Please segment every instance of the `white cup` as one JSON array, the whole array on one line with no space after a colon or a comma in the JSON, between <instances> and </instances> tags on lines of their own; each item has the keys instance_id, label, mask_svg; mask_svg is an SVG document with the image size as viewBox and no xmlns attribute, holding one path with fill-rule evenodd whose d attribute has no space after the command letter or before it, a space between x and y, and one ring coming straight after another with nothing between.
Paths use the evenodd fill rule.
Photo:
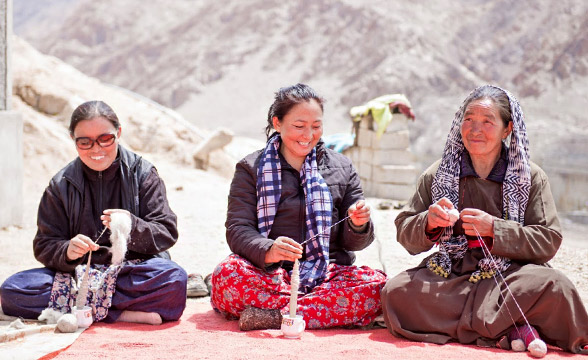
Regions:
<instances>
[{"instance_id":1,"label":"white cup","mask_svg":"<svg viewBox=\"0 0 588 360\"><path fill-rule=\"evenodd\" d=\"M92 312L92 308L88 306L84 306L83 308L78 310L76 306L75 305L72 309L73 314L75 315L77 320L78 328L87 328L93 323Z\"/></svg>"},{"instance_id":2,"label":"white cup","mask_svg":"<svg viewBox=\"0 0 588 360\"><path fill-rule=\"evenodd\" d=\"M283 315L281 326L281 330L285 338L294 339L300 338L302 333L305 329L306 323L301 315L297 315L292 317L288 314Z\"/></svg>"}]
</instances>

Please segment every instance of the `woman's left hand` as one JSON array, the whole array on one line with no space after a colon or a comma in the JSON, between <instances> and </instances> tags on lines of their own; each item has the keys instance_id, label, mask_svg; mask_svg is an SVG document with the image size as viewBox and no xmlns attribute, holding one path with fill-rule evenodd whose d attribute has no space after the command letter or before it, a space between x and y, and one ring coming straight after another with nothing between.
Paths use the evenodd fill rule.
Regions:
<instances>
[{"instance_id":1,"label":"woman's left hand","mask_svg":"<svg viewBox=\"0 0 588 360\"><path fill-rule=\"evenodd\" d=\"M353 224L358 227L363 225L370 221L370 206L365 203L365 200L359 200L354 204L350 206L348 210L348 214L350 215L350 219Z\"/></svg>"},{"instance_id":2,"label":"woman's left hand","mask_svg":"<svg viewBox=\"0 0 588 360\"><path fill-rule=\"evenodd\" d=\"M130 213L129 211L122 209L108 209L103 211L104 216L103 214L100 218L102 221L103 225L109 228L110 229L111 216L110 215L114 213L121 213L125 214L130 218L131 218Z\"/></svg>"},{"instance_id":3,"label":"woman's left hand","mask_svg":"<svg viewBox=\"0 0 588 360\"><path fill-rule=\"evenodd\" d=\"M493 223L494 219L491 215L481 210L473 208L466 208L461 211L460 217L463 222L462 226L466 235L475 236L479 235L482 237L494 237L493 227ZM474 230L474 226L477 232Z\"/></svg>"}]
</instances>

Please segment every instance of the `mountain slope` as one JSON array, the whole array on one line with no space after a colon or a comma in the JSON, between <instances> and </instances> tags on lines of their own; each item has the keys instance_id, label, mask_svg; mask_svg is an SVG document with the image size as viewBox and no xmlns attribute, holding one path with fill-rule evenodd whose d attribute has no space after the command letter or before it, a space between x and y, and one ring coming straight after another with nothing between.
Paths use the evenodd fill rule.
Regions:
<instances>
[{"instance_id":1,"label":"mountain slope","mask_svg":"<svg viewBox=\"0 0 588 360\"><path fill-rule=\"evenodd\" d=\"M540 164L582 171L588 168L587 147L588 133L582 124L588 103L588 3L581 0L543 1L526 0L464 1L309 0L286 2L274 0L225 1L199 0L152 1L72 0L72 10L53 20L61 25L47 30L21 16L17 27L33 45L43 52L57 56L87 74L139 93L177 110L188 120L204 128L227 126L240 134L262 139L266 115L274 93L279 87L300 81L309 83L326 97L325 120L326 133L348 131L351 126L348 109L385 93L405 93L413 105L418 120L411 125L412 149L424 168L440 155L450 123L461 102L473 88L484 83L496 84L509 90L519 98L526 115L533 159ZM15 14L25 10L15 1ZM37 7L52 7L44 2ZM39 11L51 17L51 11Z\"/></svg>"}]
</instances>

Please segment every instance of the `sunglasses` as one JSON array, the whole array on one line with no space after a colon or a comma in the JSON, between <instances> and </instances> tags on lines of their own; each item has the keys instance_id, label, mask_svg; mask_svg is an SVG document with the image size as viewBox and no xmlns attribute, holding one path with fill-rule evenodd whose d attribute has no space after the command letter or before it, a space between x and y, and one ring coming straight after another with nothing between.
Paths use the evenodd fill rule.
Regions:
<instances>
[{"instance_id":1,"label":"sunglasses","mask_svg":"<svg viewBox=\"0 0 588 360\"><path fill-rule=\"evenodd\" d=\"M116 134L107 133L99 135L96 139L92 139L88 137L79 137L74 139L76 145L79 149L83 150L87 150L91 149L96 142L100 147L107 147L113 145L116 139Z\"/></svg>"}]
</instances>

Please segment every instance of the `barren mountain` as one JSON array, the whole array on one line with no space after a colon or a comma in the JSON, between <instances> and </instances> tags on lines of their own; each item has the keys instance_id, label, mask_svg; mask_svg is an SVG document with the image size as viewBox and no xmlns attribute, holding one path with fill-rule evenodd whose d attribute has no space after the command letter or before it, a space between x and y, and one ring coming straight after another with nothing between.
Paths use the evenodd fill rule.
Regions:
<instances>
[{"instance_id":1,"label":"barren mountain","mask_svg":"<svg viewBox=\"0 0 588 360\"><path fill-rule=\"evenodd\" d=\"M325 115L327 133L346 131L350 128L349 108L386 93L405 93L412 103L418 120L412 125L412 149L423 167L439 156L453 115L462 101L473 88L484 83L496 84L509 90L518 97L524 109L531 138L532 159L554 172L564 168L587 180L588 161L585 156L588 133L581 125L588 101L588 2L580 0L544 1L526 0L468 1L304 0L288 2L273 0L222 1L200 0L149 1L129 0L123 1L60 0L41 2L15 1L15 30L41 51L58 57L89 75L132 90L179 111L187 120L204 127L228 126L240 134L261 138L267 112L273 93L278 87L300 81L308 83L324 94L328 101ZM582 199L571 207L583 207L588 199Z\"/></svg>"}]
</instances>

